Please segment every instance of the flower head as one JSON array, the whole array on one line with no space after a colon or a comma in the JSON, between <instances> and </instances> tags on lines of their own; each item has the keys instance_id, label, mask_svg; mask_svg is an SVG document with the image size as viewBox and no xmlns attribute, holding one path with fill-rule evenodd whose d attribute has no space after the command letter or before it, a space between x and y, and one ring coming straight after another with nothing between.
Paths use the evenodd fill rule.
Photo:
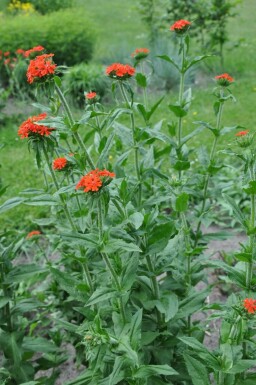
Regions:
<instances>
[{"instance_id":1,"label":"flower head","mask_svg":"<svg viewBox=\"0 0 256 385\"><path fill-rule=\"evenodd\" d=\"M50 135L53 128L46 127L46 126L35 123L46 118L47 114L46 113L42 113L41 115L35 116L30 117L20 125L18 132L18 134L21 138L22 139L27 138L33 136L46 136Z\"/></svg>"},{"instance_id":2,"label":"flower head","mask_svg":"<svg viewBox=\"0 0 256 385\"><path fill-rule=\"evenodd\" d=\"M40 79L54 74L57 65L52 62L52 58L55 54L46 54L38 56L36 58L30 61L27 72L27 77L28 81L30 84L34 82L34 80Z\"/></svg>"},{"instance_id":3,"label":"flower head","mask_svg":"<svg viewBox=\"0 0 256 385\"><path fill-rule=\"evenodd\" d=\"M256 311L256 300L255 300L251 298L246 298L245 300L244 298L243 305L245 309L246 309L248 313L254 314Z\"/></svg>"},{"instance_id":4,"label":"flower head","mask_svg":"<svg viewBox=\"0 0 256 385\"><path fill-rule=\"evenodd\" d=\"M3 55L6 57L10 56L10 51L6 51L6 53L5 51Z\"/></svg>"},{"instance_id":5,"label":"flower head","mask_svg":"<svg viewBox=\"0 0 256 385\"><path fill-rule=\"evenodd\" d=\"M44 50L45 49L44 47L39 45L39 46L34 47L31 49L24 51L24 57L28 57L33 53L40 52Z\"/></svg>"},{"instance_id":6,"label":"flower head","mask_svg":"<svg viewBox=\"0 0 256 385\"><path fill-rule=\"evenodd\" d=\"M97 95L97 93L95 92L90 92L86 94L85 93L85 98L88 99L95 99Z\"/></svg>"},{"instance_id":7,"label":"flower head","mask_svg":"<svg viewBox=\"0 0 256 385\"><path fill-rule=\"evenodd\" d=\"M56 158L53 162L53 169L56 170L62 170L66 167L68 162L66 158L64 157L59 157L61 158Z\"/></svg>"},{"instance_id":8,"label":"flower head","mask_svg":"<svg viewBox=\"0 0 256 385\"><path fill-rule=\"evenodd\" d=\"M247 135L249 132L249 130L243 130L245 131L241 131L235 134L235 136L240 137Z\"/></svg>"},{"instance_id":9,"label":"flower head","mask_svg":"<svg viewBox=\"0 0 256 385\"><path fill-rule=\"evenodd\" d=\"M115 177L115 173L110 172L106 170L102 170L96 169L91 171L80 179L81 180L77 183L76 188L77 189L83 188L85 193L90 191L93 192L97 192L103 185L104 180L101 179L104 178L113 178Z\"/></svg>"},{"instance_id":10,"label":"flower head","mask_svg":"<svg viewBox=\"0 0 256 385\"><path fill-rule=\"evenodd\" d=\"M16 50L16 54L21 55L25 57L25 53L26 51L20 48Z\"/></svg>"},{"instance_id":11,"label":"flower head","mask_svg":"<svg viewBox=\"0 0 256 385\"><path fill-rule=\"evenodd\" d=\"M149 55L150 50L146 48L137 48L131 55L135 60L139 61L145 58Z\"/></svg>"},{"instance_id":12,"label":"flower head","mask_svg":"<svg viewBox=\"0 0 256 385\"><path fill-rule=\"evenodd\" d=\"M33 230L35 231L32 231L28 233L26 238L28 239L41 234L41 232L37 230Z\"/></svg>"},{"instance_id":13,"label":"flower head","mask_svg":"<svg viewBox=\"0 0 256 385\"><path fill-rule=\"evenodd\" d=\"M178 34L182 34L186 32L187 31L191 24L192 23L186 20L181 19L181 20L176 21L170 28L171 31L175 31Z\"/></svg>"},{"instance_id":14,"label":"flower head","mask_svg":"<svg viewBox=\"0 0 256 385\"><path fill-rule=\"evenodd\" d=\"M135 68L127 64L115 63L114 63L106 68L106 74L110 77L114 79L121 80L125 80L131 77L135 74Z\"/></svg>"},{"instance_id":15,"label":"flower head","mask_svg":"<svg viewBox=\"0 0 256 385\"><path fill-rule=\"evenodd\" d=\"M227 87L228 86L232 83L234 82L234 78L229 75L228 73L226 73L216 76L215 77L216 82L217 80L217 84L223 87Z\"/></svg>"}]
</instances>

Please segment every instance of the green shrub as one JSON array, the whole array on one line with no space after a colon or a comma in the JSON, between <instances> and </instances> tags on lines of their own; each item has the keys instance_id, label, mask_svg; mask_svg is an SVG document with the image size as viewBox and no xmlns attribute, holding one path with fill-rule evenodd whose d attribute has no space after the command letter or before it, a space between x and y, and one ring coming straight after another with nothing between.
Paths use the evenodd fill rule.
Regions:
<instances>
[{"instance_id":1,"label":"green shrub","mask_svg":"<svg viewBox=\"0 0 256 385\"><path fill-rule=\"evenodd\" d=\"M64 81L65 87L69 89L69 94L72 98L72 101L80 106L84 105L84 92L95 91L101 98L105 96L106 92L109 88L107 85L108 79L104 74L104 69L101 65L89 64L83 64L83 63L70 68L64 77Z\"/></svg>"},{"instance_id":2,"label":"green shrub","mask_svg":"<svg viewBox=\"0 0 256 385\"><path fill-rule=\"evenodd\" d=\"M82 11L78 9L74 10L64 10L43 16L35 14L28 17L23 15L6 18L5 23L0 23L0 46L3 51L8 51L15 52L17 48L29 49L34 46L41 45L45 47L47 51L55 54L54 61L58 64L65 64L69 66L76 64L82 61L86 62L91 59L93 51L94 41L94 31L87 18Z\"/></svg>"},{"instance_id":3,"label":"green shrub","mask_svg":"<svg viewBox=\"0 0 256 385\"><path fill-rule=\"evenodd\" d=\"M46 14L52 12L57 11L61 9L71 7L73 1L71 0L50 0L52 1L46 0L30 0L30 1L34 6L35 10L42 14Z\"/></svg>"}]
</instances>

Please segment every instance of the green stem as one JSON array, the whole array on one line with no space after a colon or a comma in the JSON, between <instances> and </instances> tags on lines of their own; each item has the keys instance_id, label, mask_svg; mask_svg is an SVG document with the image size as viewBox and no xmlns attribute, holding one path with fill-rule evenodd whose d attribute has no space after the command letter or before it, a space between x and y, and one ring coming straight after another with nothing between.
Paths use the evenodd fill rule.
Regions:
<instances>
[{"instance_id":1,"label":"green stem","mask_svg":"<svg viewBox=\"0 0 256 385\"><path fill-rule=\"evenodd\" d=\"M74 126L75 122L72 113L65 97L61 90L57 84L55 84L55 88L58 95L66 112L69 122L71 128ZM82 151L84 151L88 163L92 169L96 169L95 168L94 164L85 146L81 137L78 132L73 132L73 135Z\"/></svg>"},{"instance_id":2,"label":"green stem","mask_svg":"<svg viewBox=\"0 0 256 385\"><path fill-rule=\"evenodd\" d=\"M160 297L159 284L156 277L154 272L154 268L150 257L149 255L146 255L146 260L149 272L152 274L151 279L152 286L155 299L160 300ZM160 327L163 323L163 320L162 315L157 308L157 320Z\"/></svg>"},{"instance_id":3,"label":"green stem","mask_svg":"<svg viewBox=\"0 0 256 385\"><path fill-rule=\"evenodd\" d=\"M77 228L72 218L67 205L63 196L61 194L59 195L62 203L64 212L69 223L73 231L77 232ZM59 189L59 185L57 179L53 170L52 169L49 157L46 149L44 143L42 147L43 148L43 152L46 160L47 165L52 177L55 187L58 192ZM91 277L87 266L86 272L88 273L87 276L87 282L91 292L93 292L93 287ZM83 254L83 250L80 248L81 255Z\"/></svg>"},{"instance_id":4,"label":"green stem","mask_svg":"<svg viewBox=\"0 0 256 385\"><path fill-rule=\"evenodd\" d=\"M251 290L252 272L253 268L254 252L255 234L251 234L249 240L250 247L251 253L251 260L248 262L246 262L246 286L249 294ZM255 194L251 194L251 212L250 225L251 229L254 229L255 225ZM254 162L253 160L250 170L250 176L252 181L256 180L255 179L254 166Z\"/></svg>"},{"instance_id":5,"label":"green stem","mask_svg":"<svg viewBox=\"0 0 256 385\"><path fill-rule=\"evenodd\" d=\"M179 106L181 106L183 101L184 88L185 80L185 73L184 69L185 59L185 46L184 41L183 39L181 43L182 45L182 59L181 63L180 80L179 92L179 96L178 103L179 101ZM178 122L178 146L179 150L181 149L182 131L182 124L183 122L182 117L179 117ZM179 179L181 176L181 172L179 172Z\"/></svg>"},{"instance_id":6,"label":"green stem","mask_svg":"<svg viewBox=\"0 0 256 385\"><path fill-rule=\"evenodd\" d=\"M9 301L5 306L4 308L5 312L5 316L7 324L8 330L10 332L13 330L12 319L10 308L10 306ZM3 291L4 297L9 297L8 291L4 282L5 278L4 275L4 268L3 263L0 263L1 267L1 278Z\"/></svg>"},{"instance_id":7,"label":"green stem","mask_svg":"<svg viewBox=\"0 0 256 385\"><path fill-rule=\"evenodd\" d=\"M199 217L203 215L205 208L206 204L208 187L210 178L210 174L208 171L205 177L203 192L203 199L202 206ZM217 131L218 129L218 133L220 132L221 122L223 111L224 104L225 103L221 102L217 117L216 126ZM212 146L209 161L210 166L214 158L216 152L216 148L219 136L219 135L214 136L214 141ZM195 242L194 247L196 247L199 239L199 233L201 228L202 222L202 220L199 220L196 230L195 235Z\"/></svg>"},{"instance_id":8,"label":"green stem","mask_svg":"<svg viewBox=\"0 0 256 385\"><path fill-rule=\"evenodd\" d=\"M117 273L115 271L107 254L105 253L100 253L101 256L109 270L117 289L120 294L122 290ZM101 199L99 196L98 201L98 225L100 242L102 242L103 238L103 221L102 208ZM124 307L123 302L121 298L118 298L119 305L121 314L123 321L124 325L126 323L126 319Z\"/></svg>"},{"instance_id":9,"label":"green stem","mask_svg":"<svg viewBox=\"0 0 256 385\"><path fill-rule=\"evenodd\" d=\"M142 190L141 177L139 167L139 157L138 148L135 137L135 127L134 114L132 108L130 105L127 95L126 95L122 81L119 81L119 84L121 92L123 96L124 100L129 108L131 109L131 123L133 138L134 153L135 161L135 168L138 182L139 186L138 193L138 205L140 208L141 202Z\"/></svg>"},{"instance_id":10,"label":"green stem","mask_svg":"<svg viewBox=\"0 0 256 385\"><path fill-rule=\"evenodd\" d=\"M148 100L147 87L143 87L143 95L145 108L147 111L148 107ZM142 60L141 64L140 62L141 66L141 71L147 79L146 74L144 63L144 61Z\"/></svg>"},{"instance_id":11,"label":"green stem","mask_svg":"<svg viewBox=\"0 0 256 385\"><path fill-rule=\"evenodd\" d=\"M187 291L188 293L191 287L191 252L190 254L191 247L190 242L189 229L187 223L186 217L184 212L181 212L180 214L182 222L183 228L184 238L186 250L187 258ZM187 320L188 334L190 337L191 333L191 316L188 316Z\"/></svg>"}]
</instances>

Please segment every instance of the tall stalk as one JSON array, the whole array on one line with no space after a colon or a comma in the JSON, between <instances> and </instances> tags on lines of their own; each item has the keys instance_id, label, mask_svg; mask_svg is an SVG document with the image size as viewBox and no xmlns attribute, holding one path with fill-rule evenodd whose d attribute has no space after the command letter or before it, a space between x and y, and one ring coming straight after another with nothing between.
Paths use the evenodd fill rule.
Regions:
<instances>
[{"instance_id":1,"label":"tall stalk","mask_svg":"<svg viewBox=\"0 0 256 385\"><path fill-rule=\"evenodd\" d=\"M224 101L220 102L219 110L217 116L216 123L217 135L214 136L214 141L211 150L209 161L210 166L213 161L215 156L217 143L218 142L219 134L221 127L222 114L223 114ZM206 204L207 198L208 187L210 178L210 172L207 172L207 173L204 180L203 193L202 207L200 212L200 216L202 216L204 212ZM197 226L195 234L195 240L194 247L196 247L199 239L199 233L201 228L202 222L202 220L200 219ZM224 96L223 95L223 91L221 91L220 97Z\"/></svg>"},{"instance_id":2,"label":"tall stalk","mask_svg":"<svg viewBox=\"0 0 256 385\"><path fill-rule=\"evenodd\" d=\"M55 88L58 95L60 99L64 109L67 115L71 129L75 124L75 121L73 117L72 113L65 97L58 85L55 82ZM95 166L85 146L81 137L77 131L74 131L73 134L74 137L78 143L81 150L85 153L86 159L91 169L95 169Z\"/></svg>"},{"instance_id":3,"label":"tall stalk","mask_svg":"<svg viewBox=\"0 0 256 385\"><path fill-rule=\"evenodd\" d=\"M185 61L185 46L184 39L182 36L181 45L181 52L182 58L181 62L180 79L179 92L179 96L178 103L179 101L179 106L182 106L184 90L185 82L185 65L184 67ZM182 131L183 119L184 118L180 117L178 119L178 146L179 152L181 149ZM179 172L179 180L181 177L181 172Z\"/></svg>"},{"instance_id":4,"label":"tall stalk","mask_svg":"<svg viewBox=\"0 0 256 385\"><path fill-rule=\"evenodd\" d=\"M139 156L138 147L135 136L135 126L134 113L131 106L125 91L122 81L119 81L119 84L122 95L127 105L127 107L131 109L131 115L130 113L131 119L131 124L133 140L134 153L134 157L136 174L138 182L138 207L142 206L141 205L142 189L141 181L141 177L139 167Z\"/></svg>"},{"instance_id":5,"label":"tall stalk","mask_svg":"<svg viewBox=\"0 0 256 385\"><path fill-rule=\"evenodd\" d=\"M247 262L246 263L246 285L248 293L249 295L251 290L252 275L254 256L254 252L255 234L250 234L249 239L249 244L251 256L251 260ZM255 229L255 194L251 194L251 206L250 225L251 229ZM254 160L254 156L252 153L252 163L250 169L250 175L251 181L255 181Z\"/></svg>"},{"instance_id":6,"label":"tall stalk","mask_svg":"<svg viewBox=\"0 0 256 385\"><path fill-rule=\"evenodd\" d=\"M120 295L122 290L120 282L117 274L115 271L107 254L101 252L100 254L110 272L111 275L117 289ZM103 210L101 202L101 197L99 197L98 200L98 205L97 209L98 215L98 226L100 242L102 242L103 238L103 214L102 210ZM122 298L119 297L118 300L120 310L122 319L124 324L126 323L126 319L124 306L123 303Z\"/></svg>"},{"instance_id":7,"label":"tall stalk","mask_svg":"<svg viewBox=\"0 0 256 385\"><path fill-rule=\"evenodd\" d=\"M55 174L52 169L49 157L46 149L44 143L42 147L43 151L47 165L49 170L54 184L57 191L59 190L59 185ZM63 196L60 193L60 197L65 215L73 231L77 231L77 228L73 220L67 205ZM84 265L84 270L86 274L87 282L88 285L90 289L90 292L93 292L93 285L90 273L87 264ZM81 255L83 254L83 250L81 249L80 248Z\"/></svg>"}]
</instances>

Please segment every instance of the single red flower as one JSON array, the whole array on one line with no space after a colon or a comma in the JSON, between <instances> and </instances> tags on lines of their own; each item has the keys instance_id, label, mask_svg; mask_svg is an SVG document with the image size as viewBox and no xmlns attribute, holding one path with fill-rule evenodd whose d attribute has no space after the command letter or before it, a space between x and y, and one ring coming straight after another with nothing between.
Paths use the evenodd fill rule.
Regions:
<instances>
[{"instance_id":1,"label":"single red flower","mask_svg":"<svg viewBox=\"0 0 256 385\"><path fill-rule=\"evenodd\" d=\"M147 57L150 51L149 49L145 48L137 48L131 55L131 57L135 58L137 60L141 60Z\"/></svg>"},{"instance_id":2,"label":"single red flower","mask_svg":"<svg viewBox=\"0 0 256 385\"><path fill-rule=\"evenodd\" d=\"M114 178L116 173L112 173L106 170L102 170L96 169L91 171L80 179L81 180L77 183L76 188L77 189L83 188L85 193L86 192L90 192L88 191L97 192L102 187L103 183L102 179L101 178L105 177Z\"/></svg>"},{"instance_id":3,"label":"single red flower","mask_svg":"<svg viewBox=\"0 0 256 385\"><path fill-rule=\"evenodd\" d=\"M228 73L223 73L225 74L220 74L222 75L215 76L215 80L217 81L218 85L225 87L229 86L230 84L234 82L234 78L229 75Z\"/></svg>"},{"instance_id":4,"label":"single red flower","mask_svg":"<svg viewBox=\"0 0 256 385\"><path fill-rule=\"evenodd\" d=\"M34 47L31 49L24 51L24 57L29 57L31 54L32 53L40 52L44 50L45 48L42 46L38 46Z\"/></svg>"},{"instance_id":5,"label":"single red flower","mask_svg":"<svg viewBox=\"0 0 256 385\"><path fill-rule=\"evenodd\" d=\"M85 93L85 97L87 100L91 100L96 98L97 94L96 92L90 92L86 94Z\"/></svg>"},{"instance_id":6,"label":"single red flower","mask_svg":"<svg viewBox=\"0 0 256 385\"><path fill-rule=\"evenodd\" d=\"M244 308L248 311L248 313L254 314L256 311L256 300L255 300L251 298L246 298L245 300L244 298L243 304Z\"/></svg>"},{"instance_id":7,"label":"single red flower","mask_svg":"<svg viewBox=\"0 0 256 385\"><path fill-rule=\"evenodd\" d=\"M56 170L61 170L65 168L68 162L66 158L64 157L59 157L61 158L56 158L53 162L53 169Z\"/></svg>"},{"instance_id":8,"label":"single red flower","mask_svg":"<svg viewBox=\"0 0 256 385\"><path fill-rule=\"evenodd\" d=\"M241 131L235 134L235 136L240 137L247 135L249 132L249 130L243 130L245 131Z\"/></svg>"},{"instance_id":9,"label":"single red flower","mask_svg":"<svg viewBox=\"0 0 256 385\"><path fill-rule=\"evenodd\" d=\"M32 231L28 233L26 238L28 239L34 236L40 235L41 233L41 232L37 230L33 230L35 231Z\"/></svg>"},{"instance_id":10,"label":"single red flower","mask_svg":"<svg viewBox=\"0 0 256 385\"><path fill-rule=\"evenodd\" d=\"M187 31L191 24L192 23L186 20L181 19L181 20L176 21L170 28L171 31L174 31L179 34L182 34Z\"/></svg>"},{"instance_id":11,"label":"single red flower","mask_svg":"<svg viewBox=\"0 0 256 385\"><path fill-rule=\"evenodd\" d=\"M127 64L115 63L114 63L106 68L106 74L110 77L114 79L121 80L125 80L131 77L135 74L135 68Z\"/></svg>"},{"instance_id":12,"label":"single red flower","mask_svg":"<svg viewBox=\"0 0 256 385\"><path fill-rule=\"evenodd\" d=\"M6 51L6 53L5 51L3 55L6 57L10 55L10 51Z\"/></svg>"},{"instance_id":13,"label":"single red flower","mask_svg":"<svg viewBox=\"0 0 256 385\"><path fill-rule=\"evenodd\" d=\"M29 66L28 65L27 76L28 81L30 84L32 83L39 78L43 78L50 75L53 75L57 66L57 65L52 62L52 58L55 54L45 54L43 55L37 56L35 59L31 60Z\"/></svg>"},{"instance_id":14,"label":"single red flower","mask_svg":"<svg viewBox=\"0 0 256 385\"><path fill-rule=\"evenodd\" d=\"M39 115L30 117L20 125L18 132L18 134L21 138L22 139L27 138L31 136L36 135L46 136L50 135L52 130L55 130L52 128L50 128L46 126L37 124L35 123L46 118L47 114L46 113L42 113Z\"/></svg>"},{"instance_id":15,"label":"single red flower","mask_svg":"<svg viewBox=\"0 0 256 385\"><path fill-rule=\"evenodd\" d=\"M16 50L16 53L19 55L21 55L25 57L25 50L24 50L20 48Z\"/></svg>"}]
</instances>

